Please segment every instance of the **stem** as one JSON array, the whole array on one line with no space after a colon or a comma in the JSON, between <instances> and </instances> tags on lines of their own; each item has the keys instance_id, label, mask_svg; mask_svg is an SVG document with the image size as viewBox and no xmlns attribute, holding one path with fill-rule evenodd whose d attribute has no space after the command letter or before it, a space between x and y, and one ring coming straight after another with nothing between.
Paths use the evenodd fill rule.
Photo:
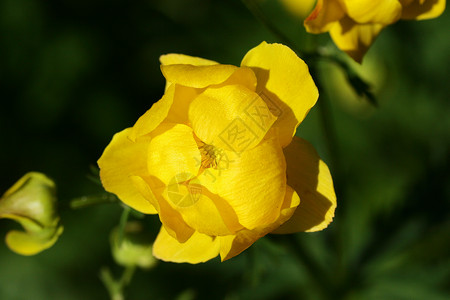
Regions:
<instances>
[{"instance_id":1,"label":"stem","mask_svg":"<svg viewBox=\"0 0 450 300\"><path fill-rule=\"evenodd\" d=\"M136 268L135 264L131 266L127 266L125 269L119 282L120 282L123 287L128 286L131 281L135 272Z\"/></svg>"},{"instance_id":2,"label":"stem","mask_svg":"<svg viewBox=\"0 0 450 300\"><path fill-rule=\"evenodd\" d=\"M124 206L124 209L121 215L119 224L118 241L119 248L123 240L124 236L125 227L130 214L131 208L127 206Z\"/></svg>"},{"instance_id":3,"label":"stem","mask_svg":"<svg viewBox=\"0 0 450 300\"><path fill-rule=\"evenodd\" d=\"M120 282L116 282L111 273L110 269L106 267L103 267L100 272L100 278L108 291L111 300L124 300L123 291L123 287L118 283Z\"/></svg>"},{"instance_id":4,"label":"stem","mask_svg":"<svg viewBox=\"0 0 450 300\"><path fill-rule=\"evenodd\" d=\"M338 156L339 150L335 129L332 124L333 122L329 106L329 102L324 92L322 92L320 101L318 101L318 106L320 114L326 142L331 161L332 167L336 173L340 173L340 169L339 154Z\"/></svg>"},{"instance_id":5,"label":"stem","mask_svg":"<svg viewBox=\"0 0 450 300\"><path fill-rule=\"evenodd\" d=\"M134 266L127 266L124 270L120 279L119 280L115 280L111 273L110 269L107 267L103 267L100 272L100 278L108 291L111 300L125 300L123 291L126 286L130 283L135 271L136 267Z\"/></svg>"},{"instance_id":6,"label":"stem","mask_svg":"<svg viewBox=\"0 0 450 300\"><path fill-rule=\"evenodd\" d=\"M309 274L312 282L320 293L323 299L333 299L333 287L330 279L327 272L321 267L314 257L309 254L309 253L304 247L302 243L296 235L287 236L283 235L274 235L270 238L274 238L276 240L281 240L293 257L296 258L299 264L303 265Z\"/></svg>"},{"instance_id":7,"label":"stem","mask_svg":"<svg viewBox=\"0 0 450 300\"><path fill-rule=\"evenodd\" d=\"M70 208L73 209L79 209L99 204L110 203L117 202L118 200L116 196L112 194L108 193L105 193L105 194L93 196L84 196L72 199L69 204Z\"/></svg>"},{"instance_id":8,"label":"stem","mask_svg":"<svg viewBox=\"0 0 450 300\"><path fill-rule=\"evenodd\" d=\"M310 71L315 83L316 83L319 93L320 97L317 104L319 111L326 145L328 154L329 154L331 162L331 168L337 176L335 177L338 178L341 174L341 169L339 157L339 150L338 141L330 108L329 97L328 99L327 94L323 88L320 80L317 75L317 69L315 64L310 64Z\"/></svg>"}]
</instances>

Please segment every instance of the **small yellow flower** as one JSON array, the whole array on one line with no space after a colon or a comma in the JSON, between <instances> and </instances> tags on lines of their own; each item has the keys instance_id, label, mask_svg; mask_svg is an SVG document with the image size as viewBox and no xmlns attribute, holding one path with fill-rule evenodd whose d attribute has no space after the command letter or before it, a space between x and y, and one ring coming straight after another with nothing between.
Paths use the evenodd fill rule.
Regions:
<instances>
[{"instance_id":1,"label":"small yellow flower","mask_svg":"<svg viewBox=\"0 0 450 300\"><path fill-rule=\"evenodd\" d=\"M364 55L380 32L385 27L396 22L400 19L412 19L419 20L435 18L442 14L446 5L446 0L318 0L314 9L304 23L308 32L313 33L318 33L329 32L331 37L338 48L345 52L356 61L361 62Z\"/></svg>"},{"instance_id":2,"label":"small yellow flower","mask_svg":"<svg viewBox=\"0 0 450 300\"><path fill-rule=\"evenodd\" d=\"M55 186L54 182L43 174L35 172L30 172L25 175L8 190L0 199L0 218L8 218L16 221L20 223L25 231L19 231L13 230L8 233L6 237L6 242L9 248L15 252L22 255L34 255L52 246L57 240L63 231L63 227L59 225L59 218L56 211L56 205Z\"/></svg>"},{"instance_id":3,"label":"small yellow flower","mask_svg":"<svg viewBox=\"0 0 450 300\"><path fill-rule=\"evenodd\" d=\"M262 43L245 54L240 67L220 64L205 59L178 54L161 55L161 69L166 81L165 95L149 109L133 126L116 134L98 162L102 182L106 190L116 194L124 203L143 213L159 215L162 227L153 247L154 256L165 261L198 263L206 261L220 254L222 261L238 255L261 237L271 232L284 233L321 230L327 226L333 218L336 202L331 176L327 167L307 141L294 136L297 127L317 100L318 92L305 63L290 49L284 45Z\"/></svg>"}]
</instances>

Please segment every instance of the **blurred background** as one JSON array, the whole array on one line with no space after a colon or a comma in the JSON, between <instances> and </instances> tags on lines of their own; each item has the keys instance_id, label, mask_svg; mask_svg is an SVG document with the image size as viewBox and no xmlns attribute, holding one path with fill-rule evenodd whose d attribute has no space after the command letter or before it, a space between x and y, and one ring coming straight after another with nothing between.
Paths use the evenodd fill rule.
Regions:
<instances>
[{"instance_id":1,"label":"blurred background","mask_svg":"<svg viewBox=\"0 0 450 300\"><path fill-rule=\"evenodd\" d=\"M358 97L348 84L341 69L330 63L319 63L317 77L323 87L320 98L327 106L336 142L334 152L328 148L319 109L314 107L296 134L310 140L331 168L338 197L338 207L335 220L325 232L301 233L288 237L297 241L297 248L288 248L285 238L269 236L259 241L241 255L223 263L218 259L198 265L159 263L149 271L138 270L126 291L128 299L450 299L450 103L450 55L450 16L448 11L437 19L419 22L401 21L383 31L364 59L362 66L354 65L356 71L372 85L379 104L375 108L366 99ZM102 187L87 179L90 171L114 133L132 125L163 94L164 80L159 68L159 55L167 53L182 53L237 65L248 50L263 41L276 42L277 38L257 21L240 1L200 0L95 1L77 0L0 0L0 83L1 87L0 132L0 195L28 171L40 171L55 179L65 232L52 248L32 257L18 256L0 242L0 299L108 299L108 294L99 278L100 267L109 266L117 277L123 269L115 265L110 252L109 233L118 223L122 209L118 204L108 204L72 211L66 207L71 198L103 193ZM328 35L310 36L305 33L301 19L288 11L276 0L260 1L262 10L272 22L303 50L318 44L333 48ZM0 220L0 238L17 225L8 220ZM147 217L144 221L155 236L159 227L157 217Z\"/></svg>"}]
</instances>

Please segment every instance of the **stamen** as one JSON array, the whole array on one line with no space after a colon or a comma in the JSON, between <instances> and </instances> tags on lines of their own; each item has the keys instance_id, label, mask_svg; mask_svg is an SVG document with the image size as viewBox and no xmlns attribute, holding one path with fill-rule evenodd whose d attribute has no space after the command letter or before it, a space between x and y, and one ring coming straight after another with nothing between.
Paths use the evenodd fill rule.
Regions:
<instances>
[{"instance_id":1,"label":"stamen","mask_svg":"<svg viewBox=\"0 0 450 300\"><path fill-rule=\"evenodd\" d=\"M195 139L197 143L197 145L201 155L201 168L204 169L210 168L217 169L221 159L222 155L222 151L214 146L212 145L207 144L202 141L195 136Z\"/></svg>"},{"instance_id":2,"label":"stamen","mask_svg":"<svg viewBox=\"0 0 450 300\"><path fill-rule=\"evenodd\" d=\"M206 143L201 142L201 143L198 147L200 151L201 157L201 166L206 169L207 168L212 168L217 169L218 164L220 160L220 153L217 149L217 148L212 145L204 144Z\"/></svg>"}]
</instances>

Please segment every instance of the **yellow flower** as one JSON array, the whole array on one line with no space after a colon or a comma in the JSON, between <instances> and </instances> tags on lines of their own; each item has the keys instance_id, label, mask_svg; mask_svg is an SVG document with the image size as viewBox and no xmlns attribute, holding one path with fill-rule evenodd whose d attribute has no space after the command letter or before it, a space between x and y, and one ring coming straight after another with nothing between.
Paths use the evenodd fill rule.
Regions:
<instances>
[{"instance_id":1,"label":"yellow flower","mask_svg":"<svg viewBox=\"0 0 450 300\"><path fill-rule=\"evenodd\" d=\"M116 134L98 162L102 182L106 190L116 194L124 203L143 213L158 214L163 226L153 246L153 254L164 261L197 263L206 261L220 254L222 261L237 255L261 237L276 230L280 233L321 230L331 222L336 204L336 200L329 170L308 142L294 136L297 127L317 100L318 92L306 65L294 52L284 45L262 43L245 54L240 67L220 64L205 59L178 54L161 55L161 70L167 82L164 96L139 118L135 125Z\"/></svg>"},{"instance_id":2,"label":"yellow flower","mask_svg":"<svg viewBox=\"0 0 450 300\"><path fill-rule=\"evenodd\" d=\"M57 240L64 228L58 224L59 220L56 210L56 205L55 186L54 182L43 174L35 172L30 172L25 175L8 190L5 193L0 199L0 218L8 218L16 221L20 223L25 231L19 231L13 230L8 233L6 237L6 242L9 248L15 252L22 255L34 255L52 246Z\"/></svg>"},{"instance_id":3,"label":"yellow flower","mask_svg":"<svg viewBox=\"0 0 450 300\"><path fill-rule=\"evenodd\" d=\"M435 18L442 14L445 8L446 0L318 0L314 9L310 16L305 20L304 24L308 32L313 33L318 33L329 32L331 37L338 48L344 51L356 61L361 62L364 55L380 32L385 27L396 22L400 19L414 19L419 20Z\"/></svg>"}]
</instances>

